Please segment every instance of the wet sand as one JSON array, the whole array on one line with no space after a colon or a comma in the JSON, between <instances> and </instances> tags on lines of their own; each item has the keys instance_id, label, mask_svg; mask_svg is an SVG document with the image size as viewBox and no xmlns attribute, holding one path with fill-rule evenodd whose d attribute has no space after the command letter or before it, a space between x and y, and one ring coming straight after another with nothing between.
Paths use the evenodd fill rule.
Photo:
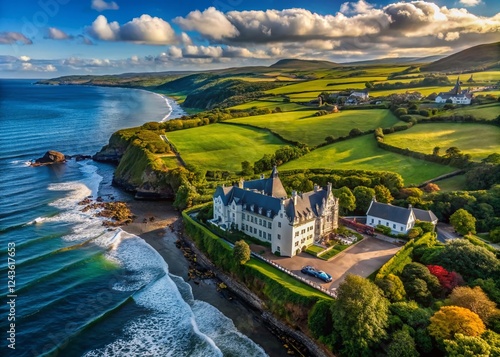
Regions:
<instances>
[{"instance_id":1,"label":"wet sand","mask_svg":"<svg viewBox=\"0 0 500 357\"><path fill-rule=\"evenodd\" d=\"M195 282L188 278L189 262L184 256L182 251L178 249L175 243L178 239L177 233L169 227L181 228L181 217L178 211L174 210L170 202L158 201L129 201L129 206L132 212L136 217L132 223L122 227L127 232L140 236L160 254L168 264L170 273L181 277L191 285L195 299L204 301L214 306L233 321L237 329L262 347L270 357L288 356L287 351L282 345L278 338L272 334L253 311L246 306L237 298L229 300L217 290L217 279L206 279ZM143 223L145 218L148 223ZM150 220L152 216L154 220Z\"/></svg>"}]
</instances>

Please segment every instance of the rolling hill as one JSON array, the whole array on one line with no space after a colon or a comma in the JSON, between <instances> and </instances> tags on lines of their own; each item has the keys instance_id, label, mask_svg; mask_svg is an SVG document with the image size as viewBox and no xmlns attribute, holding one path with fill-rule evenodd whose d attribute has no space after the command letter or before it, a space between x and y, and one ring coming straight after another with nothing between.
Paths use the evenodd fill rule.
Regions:
<instances>
[{"instance_id":1,"label":"rolling hill","mask_svg":"<svg viewBox=\"0 0 500 357\"><path fill-rule=\"evenodd\" d=\"M498 69L500 66L500 42L495 42L497 43L483 44L469 48L421 67L421 71L444 71L449 72L479 70L497 67Z\"/></svg>"},{"instance_id":2,"label":"rolling hill","mask_svg":"<svg viewBox=\"0 0 500 357\"><path fill-rule=\"evenodd\" d=\"M341 66L341 65L333 62L321 60L312 60L290 59L282 59L270 66L271 68L284 69L304 69L308 70L313 69L326 69L335 68Z\"/></svg>"}]
</instances>

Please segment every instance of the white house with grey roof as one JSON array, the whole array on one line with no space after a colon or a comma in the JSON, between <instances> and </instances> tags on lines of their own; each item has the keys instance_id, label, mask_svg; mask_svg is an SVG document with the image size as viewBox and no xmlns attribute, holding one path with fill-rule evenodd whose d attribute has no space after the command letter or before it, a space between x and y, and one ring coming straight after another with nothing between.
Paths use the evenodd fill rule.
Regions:
<instances>
[{"instance_id":1,"label":"white house with grey roof","mask_svg":"<svg viewBox=\"0 0 500 357\"><path fill-rule=\"evenodd\" d=\"M467 105L471 104L472 97L472 93L468 90L462 90L460 80L458 76L455 86L448 92L441 92L436 96L435 101L437 103L445 103L449 100L454 104L462 104Z\"/></svg>"},{"instance_id":2,"label":"white house with grey roof","mask_svg":"<svg viewBox=\"0 0 500 357\"><path fill-rule=\"evenodd\" d=\"M367 211L366 224L375 228L378 225L383 225L391 228L393 234L399 233L406 234L414 226L417 221L431 222L434 226L437 224L438 220L432 211L413 208L411 205L407 208L392 205L378 202L374 199L373 199Z\"/></svg>"},{"instance_id":3,"label":"white house with grey roof","mask_svg":"<svg viewBox=\"0 0 500 357\"><path fill-rule=\"evenodd\" d=\"M245 181L241 180L239 184L231 187L218 186L213 196L213 218L211 222L224 229L237 229L254 238L271 243L272 252L278 252L283 256L294 256L318 240L329 234L338 227L338 199L333 196L331 183L324 188L315 185L314 190L306 193L292 192L292 196L288 197L279 177L275 166L269 178L262 177L257 180Z\"/></svg>"}]
</instances>

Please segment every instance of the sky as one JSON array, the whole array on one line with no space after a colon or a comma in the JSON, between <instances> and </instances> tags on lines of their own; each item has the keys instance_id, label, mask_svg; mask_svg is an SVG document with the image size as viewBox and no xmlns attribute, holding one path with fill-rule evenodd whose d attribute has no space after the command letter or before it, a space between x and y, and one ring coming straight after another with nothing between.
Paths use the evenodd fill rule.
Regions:
<instances>
[{"instance_id":1,"label":"sky","mask_svg":"<svg viewBox=\"0 0 500 357\"><path fill-rule=\"evenodd\" d=\"M194 1L176 0L10 0L0 2L0 78L47 78L73 74L112 74L130 72L150 72L211 69L253 65L269 65L282 58L322 59L339 63L388 57L423 57L433 55L450 54L475 45L500 41L500 0L379 1L293 0L200 0Z\"/></svg>"}]
</instances>

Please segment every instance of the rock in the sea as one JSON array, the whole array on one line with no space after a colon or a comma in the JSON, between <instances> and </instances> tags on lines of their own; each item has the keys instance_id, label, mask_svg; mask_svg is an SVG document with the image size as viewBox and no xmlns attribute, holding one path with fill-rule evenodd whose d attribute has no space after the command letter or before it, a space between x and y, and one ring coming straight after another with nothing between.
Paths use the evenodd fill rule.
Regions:
<instances>
[{"instance_id":1,"label":"rock in the sea","mask_svg":"<svg viewBox=\"0 0 500 357\"><path fill-rule=\"evenodd\" d=\"M42 158L36 159L32 166L37 166L53 164L66 162L66 160L65 155L57 151L52 150L48 150Z\"/></svg>"}]
</instances>

